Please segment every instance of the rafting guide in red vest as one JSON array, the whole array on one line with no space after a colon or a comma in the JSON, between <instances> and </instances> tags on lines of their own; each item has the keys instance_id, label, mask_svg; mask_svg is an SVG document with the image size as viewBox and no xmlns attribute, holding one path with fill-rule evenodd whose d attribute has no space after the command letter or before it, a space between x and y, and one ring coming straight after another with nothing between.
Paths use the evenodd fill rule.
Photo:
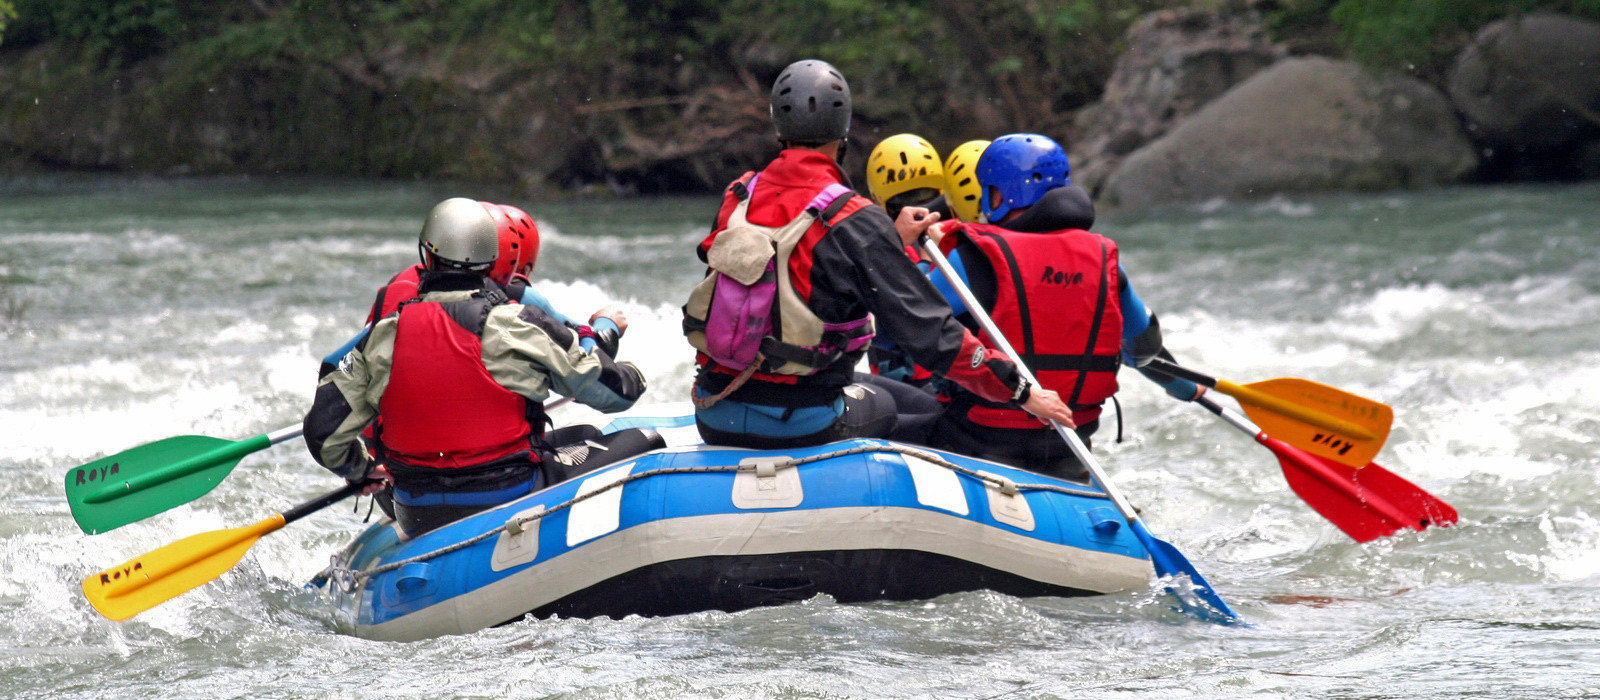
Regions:
<instances>
[{"instance_id":1,"label":"rafting guide in red vest","mask_svg":"<svg viewBox=\"0 0 1600 700\"><path fill-rule=\"evenodd\" d=\"M1053 139L1035 134L1015 134L998 138L982 150L976 169L984 222L939 227L940 245L954 268L1044 387L1058 391L1071 408L1076 431L1087 446L1098 427L1103 403L1118 391L1117 371L1121 365L1141 367L1155 357L1171 357L1163 348L1159 324L1134 291L1120 263L1116 242L1088 230L1094 222L1093 205L1085 191L1071 184L1067 155ZM1087 475L1058 436L1012 402L988 400L945 382L940 398L949 406L930 432L930 445L1067 478L1082 479ZM1176 397L1186 400L1198 398L1205 389L1187 380L1140 369ZM931 275L959 319L971 324L964 302L937 270Z\"/></svg>"}]
</instances>

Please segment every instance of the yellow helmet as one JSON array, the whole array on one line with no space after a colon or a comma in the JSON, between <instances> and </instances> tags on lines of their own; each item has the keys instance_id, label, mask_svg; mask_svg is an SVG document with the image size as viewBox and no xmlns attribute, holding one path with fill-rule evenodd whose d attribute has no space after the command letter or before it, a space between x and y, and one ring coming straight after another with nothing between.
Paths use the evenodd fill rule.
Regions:
<instances>
[{"instance_id":1,"label":"yellow helmet","mask_svg":"<svg viewBox=\"0 0 1600 700\"><path fill-rule=\"evenodd\" d=\"M869 191L876 203L887 208L891 199L903 194L924 188L932 190L925 199L931 199L943 189L944 177L939 157L934 147L921 137L910 134L899 134L885 139L874 148L867 160L867 171Z\"/></svg>"},{"instance_id":2,"label":"yellow helmet","mask_svg":"<svg viewBox=\"0 0 1600 700\"><path fill-rule=\"evenodd\" d=\"M944 165L944 187L946 198L952 212L962 221L978 222L982 198L982 189L978 183L975 171L978 160L991 141L985 140L974 140L959 145L950 154Z\"/></svg>"}]
</instances>

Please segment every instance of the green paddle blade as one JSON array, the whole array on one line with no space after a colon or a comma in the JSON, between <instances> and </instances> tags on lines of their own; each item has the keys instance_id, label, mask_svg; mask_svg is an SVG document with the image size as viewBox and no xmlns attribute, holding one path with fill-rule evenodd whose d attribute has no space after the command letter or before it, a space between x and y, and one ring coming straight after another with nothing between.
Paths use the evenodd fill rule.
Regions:
<instances>
[{"instance_id":1,"label":"green paddle blade","mask_svg":"<svg viewBox=\"0 0 1600 700\"><path fill-rule=\"evenodd\" d=\"M216 487L246 455L266 448L272 444L266 435L240 441L190 435L169 438L144 445L88 463L69 471L65 477L65 491L75 521L87 534L97 534L152 516L196 499Z\"/></svg>"}]
</instances>

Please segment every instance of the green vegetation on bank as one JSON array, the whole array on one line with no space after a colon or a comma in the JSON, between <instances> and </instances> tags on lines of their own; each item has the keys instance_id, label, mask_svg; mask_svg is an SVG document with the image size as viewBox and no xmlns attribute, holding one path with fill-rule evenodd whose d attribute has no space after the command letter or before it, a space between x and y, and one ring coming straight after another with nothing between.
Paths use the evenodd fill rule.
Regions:
<instances>
[{"instance_id":1,"label":"green vegetation on bank","mask_svg":"<svg viewBox=\"0 0 1600 700\"><path fill-rule=\"evenodd\" d=\"M0 0L0 40L3 40L4 32L7 25L8 21L16 18L16 10L11 0Z\"/></svg>"},{"instance_id":2,"label":"green vegetation on bank","mask_svg":"<svg viewBox=\"0 0 1600 700\"><path fill-rule=\"evenodd\" d=\"M1284 0L1266 13L1266 20L1278 39L1294 42L1325 33L1333 33L1338 49L1365 64L1405 70L1436 81L1444 74L1456 53L1464 47L1474 32L1486 24L1505 17L1540 12L1556 12L1600 20L1600 0Z\"/></svg>"},{"instance_id":3,"label":"green vegetation on bank","mask_svg":"<svg viewBox=\"0 0 1600 700\"><path fill-rule=\"evenodd\" d=\"M829 59L848 75L856 93L858 139L866 143L907 130L952 143L1018 128L1068 134L1076 110L1099 99L1130 24L1151 11L1191 4L1172 0L304 0L0 0L0 66L27 64L7 74L10 97L0 96L0 156L43 164L163 172L270 172L383 176L455 176L561 186L618 181L646 192L709 188L769 144L761 102L769 82L783 65L802 56ZM1193 0L1193 4L1224 10L1258 9L1277 38L1303 52L1348 55L1373 64L1398 67L1437 82L1451 55L1483 24L1509 14L1551 10L1600 19L1600 0Z\"/></svg>"},{"instance_id":4,"label":"green vegetation on bank","mask_svg":"<svg viewBox=\"0 0 1600 700\"><path fill-rule=\"evenodd\" d=\"M1026 105L1011 105L1027 111L1072 109L1096 97L1127 25L1142 13L1175 3L1161 0L1073 0L1065 2L917 0L592 0L527 2L519 0L16 0L21 14L8 41L13 48L55 38L72 43L76 59L103 67L123 67L159 56L181 61L195 71L172 79L208 80L218 71L296 63L314 70L353 60L379 62L413 55L441 59L458 71L487 68L532 73L555 72L593 94L621 97L656 97L693 85L692 76L780 64L801 54L820 54L849 70L853 81L887 90L904 88L946 99L950 78L961 78L968 89ZM907 105L907 112L924 112L925 105Z\"/></svg>"}]
</instances>

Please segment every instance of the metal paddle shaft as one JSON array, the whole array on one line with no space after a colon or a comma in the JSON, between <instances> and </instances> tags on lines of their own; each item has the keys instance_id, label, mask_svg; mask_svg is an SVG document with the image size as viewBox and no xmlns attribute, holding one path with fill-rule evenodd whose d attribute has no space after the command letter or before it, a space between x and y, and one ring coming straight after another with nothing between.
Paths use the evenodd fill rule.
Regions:
<instances>
[{"instance_id":1,"label":"metal paddle shaft","mask_svg":"<svg viewBox=\"0 0 1600 700\"><path fill-rule=\"evenodd\" d=\"M1151 556L1153 566L1159 576L1186 575L1193 586L1193 593L1206 604L1198 607L1184 596L1170 588L1186 613L1199 618L1226 623L1243 622L1180 552L1172 545L1155 537L1146 527L1137 512L1105 474L1075 431L1053 420L1051 425L1117 508ZM987 313L932 240L924 237L921 242L929 258L936 264L966 305L968 311L977 320L999 349L1013 359L1022 377L1035 387L1041 386L1032 373L994 323Z\"/></svg>"},{"instance_id":2,"label":"metal paddle shaft","mask_svg":"<svg viewBox=\"0 0 1600 700\"><path fill-rule=\"evenodd\" d=\"M1444 527L1457 522L1460 517L1452 506L1379 465L1370 463L1358 469L1311 454L1270 436L1223 406L1204 396L1195 402L1272 451L1278 458L1285 477L1294 492L1316 511L1358 542L1367 542L1407 528L1420 531L1432 525Z\"/></svg>"},{"instance_id":3,"label":"metal paddle shaft","mask_svg":"<svg viewBox=\"0 0 1600 700\"><path fill-rule=\"evenodd\" d=\"M215 579L235 566L256 541L292 522L358 493L370 484L372 480L360 480L249 526L197 534L87 577L82 584L84 595L94 608L110 620L124 620Z\"/></svg>"}]
</instances>

